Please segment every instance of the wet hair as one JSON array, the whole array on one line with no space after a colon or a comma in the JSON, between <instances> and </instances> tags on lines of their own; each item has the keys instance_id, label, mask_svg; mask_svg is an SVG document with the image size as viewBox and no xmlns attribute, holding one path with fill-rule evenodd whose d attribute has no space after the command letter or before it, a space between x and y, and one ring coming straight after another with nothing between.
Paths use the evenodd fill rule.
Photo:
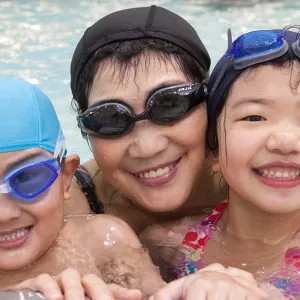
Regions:
<instances>
[{"instance_id":1,"label":"wet hair","mask_svg":"<svg viewBox=\"0 0 300 300\"><path fill-rule=\"evenodd\" d=\"M252 66L247 68L229 84L227 88L223 93L222 97L218 103L214 111L208 118L208 125L206 133L206 144L207 150L210 155L214 155L218 154L219 150L218 136L217 132L220 125L219 120L220 115L225 105L227 99L230 94L232 88L237 79L243 76L245 80L254 72L259 72L263 67L268 65L277 68L290 70L290 86L293 93L297 89L300 83L300 70L298 70L298 77L294 82L292 79L293 66L296 61L300 66L300 58L297 57L289 52L286 53L286 54L278 58ZM225 138L226 136L226 128L224 128L225 132Z\"/></svg>"},{"instance_id":2,"label":"wet hair","mask_svg":"<svg viewBox=\"0 0 300 300\"><path fill-rule=\"evenodd\" d=\"M101 73L101 63L106 62L111 62L114 69L114 73L118 72L120 81L124 80L125 75L129 68L133 67L136 73L139 63L142 63L146 71L148 67L149 63L154 54L161 62L165 63L173 58L178 64L182 72L187 78L193 82L200 82L207 78L208 74L195 58L181 48L171 43L164 40L149 38L143 38L141 39L131 40L111 43L99 48L88 61L84 67L80 75L76 86L75 87L75 94L72 103L73 108L77 111L78 114L84 112L88 107L88 98L96 75L100 70Z\"/></svg>"}]
</instances>

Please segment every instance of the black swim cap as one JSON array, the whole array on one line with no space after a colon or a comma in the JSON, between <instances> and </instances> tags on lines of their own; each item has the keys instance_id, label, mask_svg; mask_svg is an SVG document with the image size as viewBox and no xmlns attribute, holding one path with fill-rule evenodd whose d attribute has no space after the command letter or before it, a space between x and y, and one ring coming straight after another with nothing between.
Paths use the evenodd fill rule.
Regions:
<instances>
[{"instance_id":1,"label":"black swim cap","mask_svg":"<svg viewBox=\"0 0 300 300\"><path fill-rule=\"evenodd\" d=\"M85 65L95 51L107 44L119 41L124 41L145 38L151 38L164 40L174 44L180 47L186 51L198 61L205 71L209 71L211 61L208 53L201 40L193 27L188 22L178 15L164 8L153 5L150 7L141 7L128 9L115 12L108 15L99 20L85 31L74 52L71 64L71 88L74 98L75 92L75 87L79 77Z\"/></svg>"}]
</instances>

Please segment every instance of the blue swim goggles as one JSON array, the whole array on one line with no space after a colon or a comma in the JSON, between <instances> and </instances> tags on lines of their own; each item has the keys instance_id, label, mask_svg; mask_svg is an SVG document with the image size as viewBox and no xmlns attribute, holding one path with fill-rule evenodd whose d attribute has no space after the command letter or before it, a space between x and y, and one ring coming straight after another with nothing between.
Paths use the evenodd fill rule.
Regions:
<instances>
[{"instance_id":1,"label":"blue swim goggles","mask_svg":"<svg viewBox=\"0 0 300 300\"><path fill-rule=\"evenodd\" d=\"M228 48L224 56L226 60L221 69L213 86L210 90L210 94L211 98L218 87L226 72L231 68L238 70L244 69L250 66L275 59L285 54L290 48L296 56L300 58L300 48L299 33L297 34L293 32L295 39L292 43L286 40L288 33L292 33L287 30L294 28L300 30L300 25L289 25L280 30L259 30L250 32L243 35L238 38L232 43L232 36L230 28L227 33L228 39Z\"/></svg>"},{"instance_id":2,"label":"blue swim goggles","mask_svg":"<svg viewBox=\"0 0 300 300\"><path fill-rule=\"evenodd\" d=\"M23 202L30 202L46 191L55 181L61 172L61 164L65 151L65 147L64 138L59 137L56 146L53 158L51 159L44 153L37 155L30 159L29 159L18 165L5 175L4 182L0 187L0 193L9 193L17 197Z\"/></svg>"}]
</instances>

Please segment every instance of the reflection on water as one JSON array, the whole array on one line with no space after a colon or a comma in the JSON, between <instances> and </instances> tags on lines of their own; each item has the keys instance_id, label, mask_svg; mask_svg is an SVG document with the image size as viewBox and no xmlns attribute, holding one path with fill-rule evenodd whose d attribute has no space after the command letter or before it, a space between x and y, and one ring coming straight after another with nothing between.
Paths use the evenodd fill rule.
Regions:
<instances>
[{"instance_id":1,"label":"reflection on water","mask_svg":"<svg viewBox=\"0 0 300 300\"><path fill-rule=\"evenodd\" d=\"M75 121L75 115L70 107L71 95L69 87L69 66L72 54L76 44L86 28L100 18L113 11L141 5L146 6L154 4L170 9L186 18L197 30L211 54L213 65L226 47L226 29L231 26L234 37L248 30L254 29L269 28L280 28L287 24L299 22L300 12L300 1L223 0L150 0L139 1L133 0L122 0L116 1L102 0L78 1L66 0L46 1L16 0L14 1L0 1L0 12L1 16L0 31L0 69L1 75L18 76L38 84L52 99L62 123L68 142L69 150L80 154L83 160L87 160L91 155L86 143L81 137Z\"/></svg>"}]
</instances>

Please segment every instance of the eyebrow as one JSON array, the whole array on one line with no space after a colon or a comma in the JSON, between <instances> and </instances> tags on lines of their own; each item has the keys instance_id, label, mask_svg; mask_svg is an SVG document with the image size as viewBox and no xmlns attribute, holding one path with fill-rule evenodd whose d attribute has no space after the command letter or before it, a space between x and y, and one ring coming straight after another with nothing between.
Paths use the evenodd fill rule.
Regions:
<instances>
[{"instance_id":1,"label":"eyebrow","mask_svg":"<svg viewBox=\"0 0 300 300\"><path fill-rule=\"evenodd\" d=\"M175 80L164 81L160 83L156 86L150 90L146 93L145 100L146 100L153 94L157 91L161 89L173 86L186 84L188 85L193 83L189 83L185 80L177 80L179 79ZM89 107L89 109L97 106L103 102L115 100L121 101L125 101L125 99L124 98L118 99L120 98L105 98L107 99L102 99L97 101Z\"/></svg>"},{"instance_id":2,"label":"eyebrow","mask_svg":"<svg viewBox=\"0 0 300 300\"><path fill-rule=\"evenodd\" d=\"M265 106L271 105L275 105L273 104L277 103L273 100L268 99L264 98L254 98L248 97L250 98L243 98L237 101L237 102L233 104L231 108L233 109L247 104L257 104Z\"/></svg>"}]
</instances>

